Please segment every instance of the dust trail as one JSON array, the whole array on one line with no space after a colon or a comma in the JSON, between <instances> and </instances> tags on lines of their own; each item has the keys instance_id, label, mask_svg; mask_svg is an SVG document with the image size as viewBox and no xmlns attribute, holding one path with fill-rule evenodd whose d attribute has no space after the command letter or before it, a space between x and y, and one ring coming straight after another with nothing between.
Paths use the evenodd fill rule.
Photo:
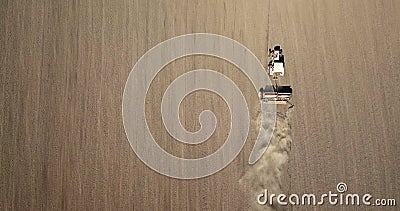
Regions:
<instances>
[{"instance_id":1,"label":"dust trail","mask_svg":"<svg viewBox=\"0 0 400 211\"><path fill-rule=\"evenodd\" d=\"M286 193L288 185L288 177L287 166L291 144L290 119L290 114L292 109L288 109L285 105L281 108L277 109L278 113L277 114L275 129L269 146L267 150L257 163L249 167L239 182L248 194L248 198L251 210L282 210L289 209L289 207L278 206L275 200L273 206L269 206L269 202L265 205L261 205L257 204L257 195L263 193L264 189L268 189L268 195ZM262 125L262 129L266 129L267 123L263 121ZM272 115L265 111L264 111L260 115ZM257 124L261 124L259 120ZM263 119L269 119L268 117Z\"/></svg>"}]
</instances>

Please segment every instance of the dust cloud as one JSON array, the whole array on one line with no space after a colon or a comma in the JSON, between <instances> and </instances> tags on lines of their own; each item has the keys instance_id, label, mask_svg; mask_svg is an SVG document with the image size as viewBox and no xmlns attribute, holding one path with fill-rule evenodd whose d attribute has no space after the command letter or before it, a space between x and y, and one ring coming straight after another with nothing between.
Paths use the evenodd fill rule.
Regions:
<instances>
[{"instance_id":1,"label":"dust cloud","mask_svg":"<svg viewBox=\"0 0 400 211\"><path fill-rule=\"evenodd\" d=\"M291 137L290 124L290 114L292 110L284 106L284 108L277 108L276 123L275 128L269 147L261 158L253 165L249 167L243 176L239 181L239 183L243 188L246 193L248 193L248 198L251 210L284 210L289 208L288 207L278 206L275 200L272 206L270 206L268 201L266 205L259 205L257 202L257 196L264 192L264 188L268 190L268 195L286 193L288 185L288 174L287 169L292 139ZM258 126L262 125L262 129L266 129L267 123L258 121ZM260 115L270 115L265 110ZM270 118L263 118L268 120Z\"/></svg>"}]
</instances>

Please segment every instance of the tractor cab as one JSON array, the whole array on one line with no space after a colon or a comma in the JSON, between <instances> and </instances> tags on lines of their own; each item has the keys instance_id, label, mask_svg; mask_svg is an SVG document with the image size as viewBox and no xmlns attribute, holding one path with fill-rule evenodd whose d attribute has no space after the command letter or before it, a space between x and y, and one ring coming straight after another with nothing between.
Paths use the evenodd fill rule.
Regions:
<instances>
[{"instance_id":1,"label":"tractor cab","mask_svg":"<svg viewBox=\"0 0 400 211\"><path fill-rule=\"evenodd\" d=\"M269 49L269 57L271 57L271 59L268 64L268 69L267 71L270 76L274 76L276 77L278 76L283 77L284 75L284 55L281 53L283 52L280 46L275 46L273 50L271 49Z\"/></svg>"}]
</instances>

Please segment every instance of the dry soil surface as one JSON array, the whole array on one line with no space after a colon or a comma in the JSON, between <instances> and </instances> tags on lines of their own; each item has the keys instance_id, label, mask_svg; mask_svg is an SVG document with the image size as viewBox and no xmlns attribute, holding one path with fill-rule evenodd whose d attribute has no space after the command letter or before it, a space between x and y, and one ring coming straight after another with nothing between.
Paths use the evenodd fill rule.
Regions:
<instances>
[{"instance_id":1,"label":"dry soil surface","mask_svg":"<svg viewBox=\"0 0 400 211\"><path fill-rule=\"evenodd\" d=\"M400 1L392 0L328 0L278 1L256 0L181 1L175 0L68 1L2 1L0 16L0 56L1 60L0 133L0 209L37 210L82 209L97 210L245 210L250 208L249 193L244 191L239 182L248 168L248 158L257 133L258 99L249 80L234 66L220 59L203 56L194 56L180 59L166 66L156 79L147 97L147 117L152 132L164 149L176 155L191 158L204 156L218 149L228 132L229 112L224 102L217 95L203 91L189 95L183 102L180 112L183 125L192 132L199 128L198 115L204 109L212 109L220 122L214 135L206 143L193 147L178 143L171 138L163 127L159 109L162 93L173 79L189 70L202 68L213 69L227 75L241 88L249 104L252 127L245 148L229 166L212 176L196 180L176 180L156 173L141 162L131 149L124 133L121 110L122 96L125 82L132 67L145 52L160 42L178 35L199 32L219 34L238 41L250 49L266 65L266 50L276 44L282 44L286 58L287 77L281 82L293 85L295 107L291 114L292 142L284 191L288 193L324 193L335 190L338 182L348 183L349 191L357 193L370 193L377 197L400 199L399 169L400 87ZM320 207L293 207L294 210L320 210ZM366 207L350 207L356 209L366 209Z\"/></svg>"}]
</instances>

